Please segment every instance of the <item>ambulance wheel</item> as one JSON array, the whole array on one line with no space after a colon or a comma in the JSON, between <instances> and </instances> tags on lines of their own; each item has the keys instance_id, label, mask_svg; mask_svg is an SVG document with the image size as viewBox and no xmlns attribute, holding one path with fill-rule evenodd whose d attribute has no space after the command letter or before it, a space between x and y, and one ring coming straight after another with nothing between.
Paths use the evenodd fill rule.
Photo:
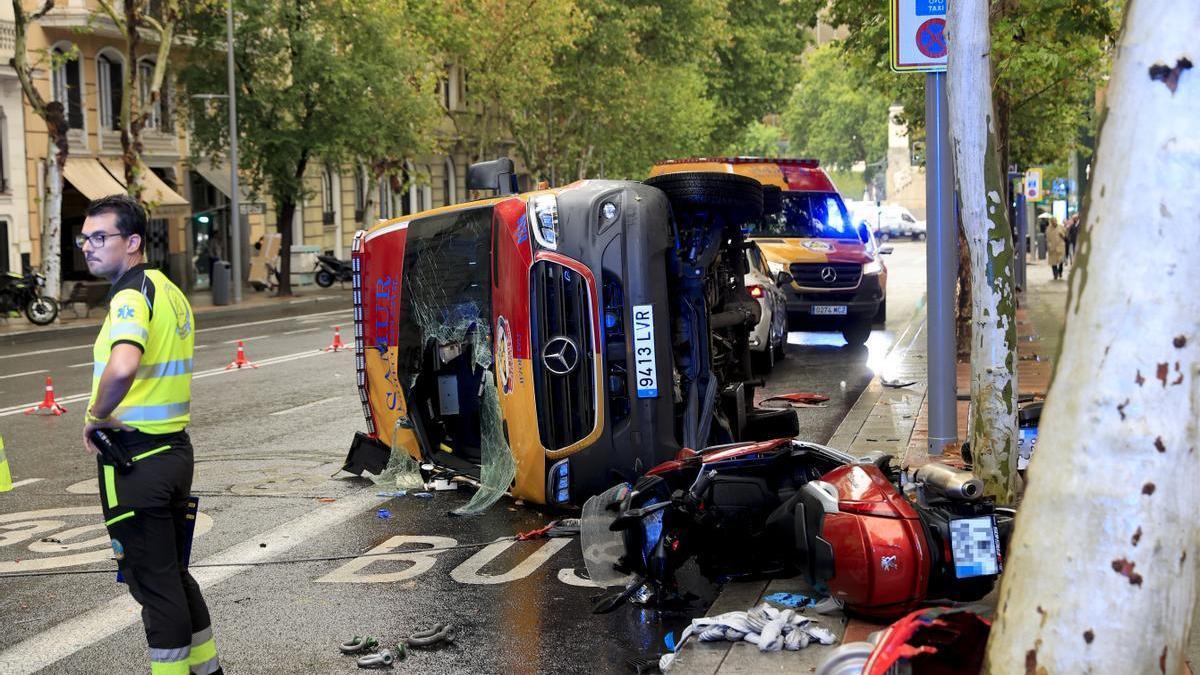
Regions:
<instances>
[{"instance_id":1,"label":"ambulance wheel","mask_svg":"<svg viewBox=\"0 0 1200 675\"><path fill-rule=\"evenodd\" d=\"M746 412L746 423L743 441L762 441L783 438L795 438L800 432L799 421L795 411L790 408L781 409L765 408L756 408Z\"/></svg>"},{"instance_id":2,"label":"ambulance wheel","mask_svg":"<svg viewBox=\"0 0 1200 675\"><path fill-rule=\"evenodd\" d=\"M758 220L763 215L763 187L757 180L742 175L712 172L687 172L656 176L647 180L646 184L663 191L677 212L693 212L697 211L718 212L728 219L740 223Z\"/></svg>"}]
</instances>

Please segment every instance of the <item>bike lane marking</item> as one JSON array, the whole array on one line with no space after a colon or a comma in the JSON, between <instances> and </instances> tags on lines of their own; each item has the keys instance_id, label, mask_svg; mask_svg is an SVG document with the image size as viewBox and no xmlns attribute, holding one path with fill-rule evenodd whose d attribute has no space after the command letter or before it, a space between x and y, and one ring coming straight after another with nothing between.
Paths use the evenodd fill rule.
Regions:
<instances>
[{"instance_id":1,"label":"bike lane marking","mask_svg":"<svg viewBox=\"0 0 1200 675\"><path fill-rule=\"evenodd\" d=\"M132 598L125 591L115 598L25 639L0 653L0 674L24 675L36 672L140 622L140 610ZM383 502L370 491L319 507L295 520L239 543L195 564L255 563L267 561L322 535L327 530ZM252 568L247 564L225 567L192 568L193 576L203 589L210 588Z\"/></svg>"},{"instance_id":2,"label":"bike lane marking","mask_svg":"<svg viewBox=\"0 0 1200 675\"><path fill-rule=\"evenodd\" d=\"M44 369L39 370L31 371L6 375L0 375L0 380L5 379L18 377L37 374L46 373L50 371Z\"/></svg>"}]
</instances>

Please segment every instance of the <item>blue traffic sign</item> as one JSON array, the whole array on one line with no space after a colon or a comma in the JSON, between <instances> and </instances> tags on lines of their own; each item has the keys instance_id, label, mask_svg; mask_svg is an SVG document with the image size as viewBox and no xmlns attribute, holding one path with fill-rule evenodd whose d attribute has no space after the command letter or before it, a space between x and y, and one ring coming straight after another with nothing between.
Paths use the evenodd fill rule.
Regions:
<instances>
[{"instance_id":1,"label":"blue traffic sign","mask_svg":"<svg viewBox=\"0 0 1200 675\"><path fill-rule=\"evenodd\" d=\"M915 12L919 16L944 16L946 13L946 0L916 0Z\"/></svg>"},{"instance_id":2,"label":"blue traffic sign","mask_svg":"<svg viewBox=\"0 0 1200 675\"><path fill-rule=\"evenodd\" d=\"M945 57L947 53L945 34L945 20L940 18L926 20L918 29L916 39L918 49L924 56L935 59Z\"/></svg>"}]
</instances>

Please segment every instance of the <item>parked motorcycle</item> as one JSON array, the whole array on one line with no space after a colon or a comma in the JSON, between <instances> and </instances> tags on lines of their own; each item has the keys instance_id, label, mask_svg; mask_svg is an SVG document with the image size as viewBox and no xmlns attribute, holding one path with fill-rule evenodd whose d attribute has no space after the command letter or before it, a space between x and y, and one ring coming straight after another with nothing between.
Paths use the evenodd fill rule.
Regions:
<instances>
[{"instance_id":1,"label":"parked motorcycle","mask_svg":"<svg viewBox=\"0 0 1200 675\"><path fill-rule=\"evenodd\" d=\"M42 295L42 290L45 284L45 277L28 269L23 276L10 272L0 274L0 313L23 312L31 323L40 326L48 325L56 319L60 307L55 299Z\"/></svg>"},{"instance_id":2,"label":"parked motorcycle","mask_svg":"<svg viewBox=\"0 0 1200 675\"><path fill-rule=\"evenodd\" d=\"M623 483L586 502L582 516L582 545L590 579L601 586L622 588L598 604L596 612L610 611L627 600L659 606L678 604L683 598L674 574L687 560L695 558L701 573L712 580L748 576L804 576L811 585L842 601L849 612L880 618L896 618L928 600L973 601L991 592L999 574L1012 527L1012 510L999 508L982 498L982 483L971 474L934 462L907 474L893 468L887 455L859 459L819 444L784 439L714 447L701 453L685 450L675 459L652 469L634 485Z\"/></svg>"},{"instance_id":3,"label":"parked motorcycle","mask_svg":"<svg viewBox=\"0 0 1200 675\"><path fill-rule=\"evenodd\" d=\"M323 255L318 255L315 273L315 281L320 287L327 288L332 286L334 282L348 282L352 281L353 270L350 262L341 260L333 256Z\"/></svg>"}]
</instances>

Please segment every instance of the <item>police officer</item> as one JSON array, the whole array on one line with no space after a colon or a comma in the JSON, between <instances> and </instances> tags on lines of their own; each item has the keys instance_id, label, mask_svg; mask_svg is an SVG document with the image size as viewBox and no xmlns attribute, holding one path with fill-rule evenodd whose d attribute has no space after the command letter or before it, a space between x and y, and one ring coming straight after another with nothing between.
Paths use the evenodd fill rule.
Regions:
<instances>
[{"instance_id":1,"label":"police officer","mask_svg":"<svg viewBox=\"0 0 1200 675\"><path fill-rule=\"evenodd\" d=\"M193 450L185 428L189 421L195 326L190 304L176 285L144 262L146 215L139 203L122 193L98 199L88 206L81 234L75 238L91 273L110 280L109 311L93 347L93 380L83 439L88 452L99 453L89 436L94 429L106 429L111 439L133 458L133 469L124 474L98 456L101 503L114 554L131 594L140 605L149 647L152 675L221 674L207 606L184 561L189 529L187 505L193 474Z\"/></svg>"}]
</instances>

